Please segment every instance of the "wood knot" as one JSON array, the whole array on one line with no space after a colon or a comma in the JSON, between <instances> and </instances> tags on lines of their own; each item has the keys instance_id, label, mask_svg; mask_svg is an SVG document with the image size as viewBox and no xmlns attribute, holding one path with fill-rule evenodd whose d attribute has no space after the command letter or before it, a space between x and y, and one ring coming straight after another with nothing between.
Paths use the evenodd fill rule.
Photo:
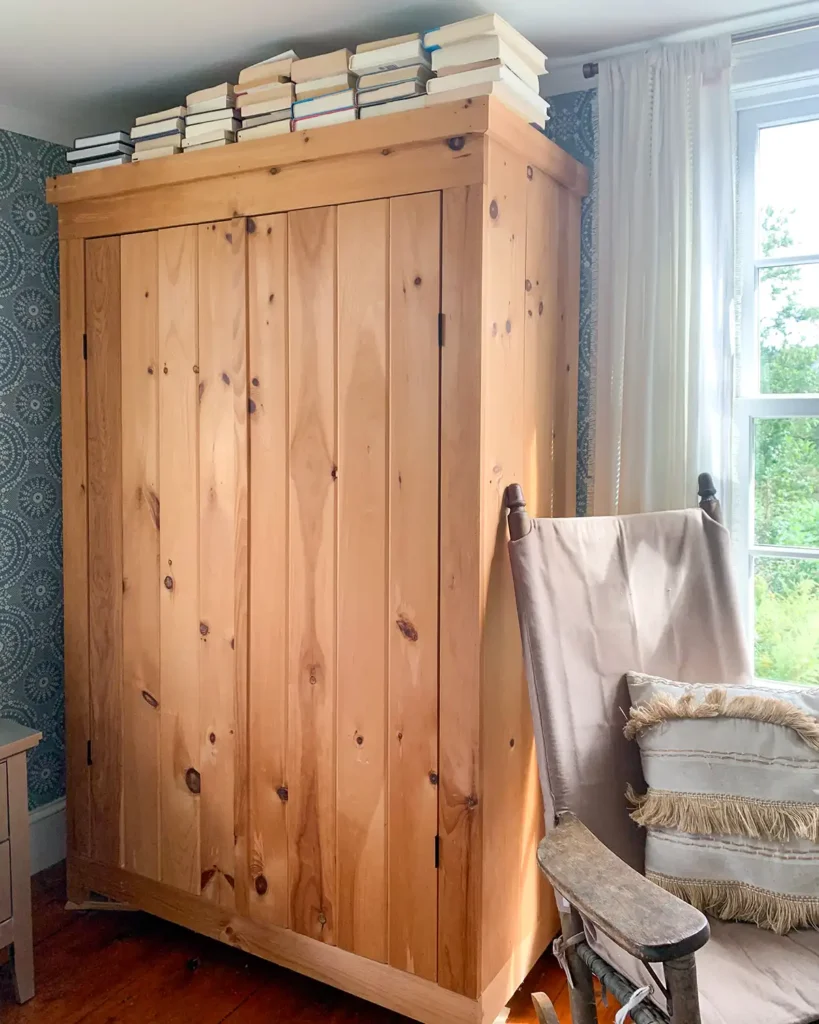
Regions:
<instances>
[{"instance_id":1,"label":"wood knot","mask_svg":"<svg viewBox=\"0 0 819 1024\"><path fill-rule=\"evenodd\" d=\"M465 805L468 810L474 810L478 805L478 800L476 796L469 794L465 799Z\"/></svg>"},{"instance_id":2,"label":"wood knot","mask_svg":"<svg viewBox=\"0 0 819 1024\"><path fill-rule=\"evenodd\" d=\"M272 227L270 226L268 226L266 234L269 236L272 234Z\"/></svg>"},{"instance_id":3,"label":"wood knot","mask_svg":"<svg viewBox=\"0 0 819 1024\"><path fill-rule=\"evenodd\" d=\"M533 173L533 168L530 164L527 167L527 179L532 181L534 172Z\"/></svg>"},{"instance_id":4,"label":"wood knot","mask_svg":"<svg viewBox=\"0 0 819 1024\"><path fill-rule=\"evenodd\" d=\"M497 219L499 211L497 202L493 199L490 204L489 211L491 219Z\"/></svg>"},{"instance_id":5,"label":"wood knot","mask_svg":"<svg viewBox=\"0 0 819 1024\"><path fill-rule=\"evenodd\" d=\"M414 278L414 285L417 287L421 285L422 283L422 279L419 275Z\"/></svg>"},{"instance_id":6,"label":"wood knot","mask_svg":"<svg viewBox=\"0 0 819 1024\"><path fill-rule=\"evenodd\" d=\"M418 634L417 630L411 621L402 616L396 620L396 624L399 630L405 638L412 642L416 642L418 639Z\"/></svg>"},{"instance_id":7,"label":"wood knot","mask_svg":"<svg viewBox=\"0 0 819 1024\"><path fill-rule=\"evenodd\" d=\"M163 368L163 373L164 375L168 375L169 371L167 365L164 365Z\"/></svg>"},{"instance_id":8,"label":"wood knot","mask_svg":"<svg viewBox=\"0 0 819 1024\"><path fill-rule=\"evenodd\" d=\"M392 151L390 148L385 148L381 150L381 155L386 156L387 156L391 155Z\"/></svg>"},{"instance_id":9,"label":"wood knot","mask_svg":"<svg viewBox=\"0 0 819 1024\"><path fill-rule=\"evenodd\" d=\"M280 800L285 803L288 801L289 796L289 792L287 786L281 786L277 788L276 792Z\"/></svg>"},{"instance_id":10,"label":"wood knot","mask_svg":"<svg viewBox=\"0 0 819 1024\"><path fill-rule=\"evenodd\" d=\"M269 169L269 174L272 175L276 175L280 172L278 167L273 167ZM269 232L270 234L272 229L268 228L268 234Z\"/></svg>"},{"instance_id":11,"label":"wood knot","mask_svg":"<svg viewBox=\"0 0 819 1024\"><path fill-rule=\"evenodd\" d=\"M438 773L434 771L430 771L428 776L430 783L434 786L438 786L439 778Z\"/></svg>"},{"instance_id":12,"label":"wood knot","mask_svg":"<svg viewBox=\"0 0 819 1024\"><path fill-rule=\"evenodd\" d=\"M448 147L453 151L459 151L463 149L465 145L465 137L461 135L449 138L447 142Z\"/></svg>"},{"instance_id":13,"label":"wood knot","mask_svg":"<svg viewBox=\"0 0 819 1024\"><path fill-rule=\"evenodd\" d=\"M256 403L252 398L248 398L248 412L252 415L256 410Z\"/></svg>"},{"instance_id":14,"label":"wood knot","mask_svg":"<svg viewBox=\"0 0 819 1024\"><path fill-rule=\"evenodd\" d=\"M505 329L507 334L511 333L512 323L511 325L511 320L507 320L505 324Z\"/></svg>"},{"instance_id":15,"label":"wood knot","mask_svg":"<svg viewBox=\"0 0 819 1024\"><path fill-rule=\"evenodd\" d=\"M253 377L251 382L254 387L258 387L259 385L259 378L257 377Z\"/></svg>"},{"instance_id":16,"label":"wood knot","mask_svg":"<svg viewBox=\"0 0 819 1024\"><path fill-rule=\"evenodd\" d=\"M331 469L331 474L330 472L331 477L333 480L337 480L338 476L338 471L337 466L333 465Z\"/></svg>"},{"instance_id":17,"label":"wood knot","mask_svg":"<svg viewBox=\"0 0 819 1024\"><path fill-rule=\"evenodd\" d=\"M169 591L173 589L174 583L173 579L169 574L164 579L164 584L165 588Z\"/></svg>"},{"instance_id":18,"label":"wood knot","mask_svg":"<svg viewBox=\"0 0 819 1024\"><path fill-rule=\"evenodd\" d=\"M191 767L187 769L185 776L185 780L187 787L192 794L199 794L201 791L201 778L199 773L195 768Z\"/></svg>"},{"instance_id":19,"label":"wood knot","mask_svg":"<svg viewBox=\"0 0 819 1024\"><path fill-rule=\"evenodd\" d=\"M318 921L323 928L327 922L327 917L323 911L321 911L318 916Z\"/></svg>"},{"instance_id":20,"label":"wood knot","mask_svg":"<svg viewBox=\"0 0 819 1024\"><path fill-rule=\"evenodd\" d=\"M491 330L491 334L494 338L497 334L497 323L493 322Z\"/></svg>"},{"instance_id":21,"label":"wood knot","mask_svg":"<svg viewBox=\"0 0 819 1024\"><path fill-rule=\"evenodd\" d=\"M544 305L542 301L540 301L538 307L538 311L539 315L543 315Z\"/></svg>"},{"instance_id":22,"label":"wood knot","mask_svg":"<svg viewBox=\"0 0 819 1024\"><path fill-rule=\"evenodd\" d=\"M229 886L233 889L235 889L235 879L233 875L227 873L223 873L223 876L227 882Z\"/></svg>"},{"instance_id":23,"label":"wood knot","mask_svg":"<svg viewBox=\"0 0 819 1024\"><path fill-rule=\"evenodd\" d=\"M204 622L200 622L199 629L200 635L207 636L209 632L209 626Z\"/></svg>"},{"instance_id":24,"label":"wood knot","mask_svg":"<svg viewBox=\"0 0 819 1024\"><path fill-rule=\"evenodd\" d=\"M154 374L154 370L153 366L148 366L147 371L149 375L153 375Z\"/></svg>"},{"instance_id":25,"label":"wood knot","mask_svg":"<svg viewBox=\"0 0 819 1024\"><path fill-rule=\"evenodd\" d=\"M222 381L225 385L229 385L231 381L229 375L225 372L224 371L221 375L221 379Z\"/></svg>"},{"instance_id":26,"label":"wood knot","mask_svg":"<svg viewBox=\"0 0 819 1024\"><path fill-rule=\"evenodd\" d=\"M256 229L256 224L254 218L247 218L246 227L247 233L251 234L255 233Z\"/></svg>"},{"instance_id":27,"label":"wood knot","mask_svg":"<svg viewBox=\"0 0 819 1024\"><path fill-rule=\"evenodd\" d=\"M230 244L232 244L233 240L233 236L231 232L226 232L225 235L225 240Z\"/></svg>"},{"instance_id":28,"label":"wood knot","mask_svg":"<svg viewBox=\"0 0 819 1024\"><path fill-rule=\"evenodd\" d=\"M356 744L360 746L363 745L364 739L362 735L357 735L355 739Z\"/></svg>"},{"instance_id":29,"label":"wood knot","mask_svg":"<svg viewBox=\"0 0 819 1024\"><path fill-rule=\"evenodd\" d=\"M155 697L147 690L142 690L142 696L145 701L153 708L157 708L159 703Z\"/></svg>"},{"instance_id":30,"label":"wood knot","mask_svg":"<svg viewBox=\"0 0 819 1024\"><path fill-rule=\"evenodd\" d=\"M509 744L510 748L514 748L515 744L515 742L514 738L510 738Z\"/></svg>"},{"instance_id":31,"label":"wood knot","mask_svg":"<svg viewBox=\"0 0 819 1024\"><path fill-rule=\"evenodd\" d=\"M525 290L529 293L532 289L532 284L530 280L526 278L525 285Z\"/></svg>"},{"instance_id":32,"label":"wood knot","mask_svg":"<svg viewBox=\"0 0 819 1024\"><path fill-rule=\"evenodd\" d=\"M208 738L211 745L214 745L216 741L216 735L212 730L209 734Z\"/></svg>"},{"instance_id":33,"label":"wood knot","mask_svg":"<svg viewBox=\"0 0 819 1024\"><path fill-rule=\"evenodd\" d=\"M256 891L259 896L263 896L267 893L268 887L267 881L264 875L257 875L254 881L254 886Z\"/></svg>"}]
</instances>

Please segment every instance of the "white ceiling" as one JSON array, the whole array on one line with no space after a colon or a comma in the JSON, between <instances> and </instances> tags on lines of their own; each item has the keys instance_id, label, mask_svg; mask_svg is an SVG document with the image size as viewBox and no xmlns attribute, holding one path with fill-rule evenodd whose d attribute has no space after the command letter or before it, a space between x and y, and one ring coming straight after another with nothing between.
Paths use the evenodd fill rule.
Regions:
<instances>
[{"instance_id":1,"label":"white ceiling","mask_svg":"<svg viewBox=\"0 0 819 1024\"><path fill-rule=\"evenodd\" d=\"M181 101L187 91L234 78L238 68L292 45L301 56L401 32L426 28L495 9L553 58L583 54L790 5L790 0L436 0L405 5L377 0L272 0L29 0L2 0L0 7L0 125L25 132L28 117L32 135L51 125L50 137L64 141L81 132L127 127L135 115Z\"/></svg>"}]
</instances>

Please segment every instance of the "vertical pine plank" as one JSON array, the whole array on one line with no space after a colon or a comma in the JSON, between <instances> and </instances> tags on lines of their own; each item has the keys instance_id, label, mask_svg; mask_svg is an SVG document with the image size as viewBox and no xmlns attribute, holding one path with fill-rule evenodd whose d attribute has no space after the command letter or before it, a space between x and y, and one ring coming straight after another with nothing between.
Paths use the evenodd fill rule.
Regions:
<instances>
[{"instance_id":1,"label":"vertical pine plank","mask_svg":"<svg viewBox=\"0 0 819 1024\"><path fill-rule=\"evenodd\" d=\"M90 239L86 244L86 327L88 338L87 382L88 404L89 650L92 758L91 785L92 819L91 855L95 860L122 867L121 821L122 809L122 515L120 238Z\"/></svg>"},{"instance_id":2,"label":"vertical pine plank","mask_svg":"<svg viewBox=\"0 0 819 1024\"><path fill-rule=\"evenodd\" d=\"M338 517L338 628L337 825L338 879L337 944L357 954L385 962L387 955L386 807L386 715L387 695L386 584L388 397L387 374L389 200L383 200L338 207L338 406L339 428Z\"/></svg>"},{"instance_id":3,"label":"vertical pine plank","mask_svg":"<svg viewBox=\"0 0 819 1024\"><path fill-rule=\"evenodd\" d=\"M197 227L178 227L158 232L158 291L159 473L161 512L159 585L160 601L160 668L163 692L160 708L161 777L160 781L161 881L194 894L200 892L199 797L186 785L188 769L200 770L199 656L202 639L199 627L199 517L198 350ZM170 577L171 587L164 585L165 577Z\"/></svg>"},{"instance_id":4,"label":"vertical pine plank","mask_svg":"<svg viewBox=\"0 0 819 1024\"><path fill-rule=\"evenodd\" d=\"M389 670L389 961L392 966L434 980L437 972L437 877L434 857L437 813L438 673L438 401L439 376L438 315L440 304L440 193L426 193L390 200L390 411Z\"/></svg>"},{"instance_id":5,"label":"vertical pine plank","mask_svg":"<svg viewBox=\"0 0 819 1024\"><path fill-rule=\"evenodd\" d=\"M89 698L88 545L86 364L83 357L83 335L85 331L85 244L82 239L60 242L62 468L64 545L63 554L65 661L65 715L66 719L68 888L70 899L86 899L85 894L72 886L70 855L89 856L91 836L90 771L87 762L87 742L90 736Z\"/></svg>"},{"instance_id":6,"label":"vertical pine plank","mask_svg":"<svg viewBox=\"0 0 819 1024\"><path fill-rule=\"evenodd\" d=\"M523 484L528 508L532 516L549 516L552 512L552 437L554 406L555 374L558 359L557 346L561 328L556 289L560 275L558 237L560 186L534 167L527 183L527 209L524 347L524 382L526 391L524 415L525 473Z\"/></svg>"},{"instance_id":7,"label":"vertical pine plank","mask_svg":"<svg viewBox=\"0 0 819 1024\"><path fill-rule=\"evenodd\" d=\"M246 276L245 220L236 220L200 225L198 270L200 399L200 614L203 639L200 651L201 791L200 811L202 895L222 905L247 910L247 871L235 872L246 856L247 825L246 770L247 586L247 441Z\"/></svg>"},{"instance_id":8,"label":"vertical pine plank","mask_svg":"<svg viewBox=\"0 0 819 1024\"><path fill-rule=\"evenodd\" d=\"M287 215L281 214L248 221L248 280L250 500L249 655L249 851L250 913L253 918L286 928L288 899L287 848L287 801L281 798L286 784L287 700L287 553L288 531L287 336Z\"/></svg>"},{"instance_id":9,"label":"vertical pine plank","mask_svg":"<svg viewBox=\"0 0 819 1024\"><path fill-rule=\"evenodd\" d=\"M336 931L335 797L336 645L336 297L336 208L321 208L295 212L288 215L289 332L289 410L290 480L288 694L288 772L289 786L288 829L290 906L289 926L300 933L334 944Z\"/></svg>"},{"instance_id":10,"label":"vertical pine plank","mask_svg":"<svg viewBox=\"0 0 819 1024\"><path fill-rule=\"evenodd\" d=\"M159 704L161 700L159 668L159 527L157 310L157 232L145 232L121 237L122 339L122 505L123 527L123 861L126 869L152 879L159 880Z\"/></svg>"},{"instance_id":11,"label":"vertical pine plank","mask_svg":"<svg viewBox=\"0 0 819 1024\"><path fill-rule=\"evenodd\" d=\"M560 206L558 233L559 237L559 273L557 289L557 301L561 329L559 343L556 347L557 361L555 376L554 450L555 454L554 479L554 515L569 517L576 514L577 420L580 292L579 287L581 199L565 191Z\"/></svg>"},{"instance_id":12,"label":"vertical pine plank","mask_svg":"<svg viewBox=\"0 0 819 1024\"><path fill-rule=\"evenodd\" d=\"M481 854L482 805L478 778L480 711L476 688L480 673L481 594L479 508L471 525L465 524L462 510L474 507L481 492L481 417L482 355L481 344L483 256L482 231L485 201L484 186L448 189L443 192L442 243L442 307L445 318L445 344L441 352L441 382L440 705L440 752L439 815L440 841L438 956L438 984L473 998L479 994L481 881L483 873Z\"/></svg>"}]
</instances>

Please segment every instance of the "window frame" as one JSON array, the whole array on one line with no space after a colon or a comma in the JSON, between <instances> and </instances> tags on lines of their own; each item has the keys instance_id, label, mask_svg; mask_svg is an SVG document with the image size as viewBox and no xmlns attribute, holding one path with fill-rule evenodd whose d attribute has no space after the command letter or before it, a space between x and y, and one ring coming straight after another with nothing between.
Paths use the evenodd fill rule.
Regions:
<instances>
[{"instance_id":1,"label":"window frame","mask_svg":"<svg viewBox=\"0 0 819 1024\"><path fill-rule=\"evenodd\" d=\"M738 196L737 237L738 335L736 383L733 414L734 454L734 503L732 521L741 609L753 663L755 636L755 611L753 581L754 558L777 557L819 560L819 548L757 545L754 538L754 470L753 423L755 419L774 418L819 417L819 395L761 394L759 388L759 356L757 339L758 283L760 270L773 266L819 264L819 252L807 255L766 258L757 258L756 175L760 129L811 120L819 120L819 93L783 101L781 92L774 103L759 97L752 105L744 105L737 111L737 184Z\"/></svg>"}]
</instances>

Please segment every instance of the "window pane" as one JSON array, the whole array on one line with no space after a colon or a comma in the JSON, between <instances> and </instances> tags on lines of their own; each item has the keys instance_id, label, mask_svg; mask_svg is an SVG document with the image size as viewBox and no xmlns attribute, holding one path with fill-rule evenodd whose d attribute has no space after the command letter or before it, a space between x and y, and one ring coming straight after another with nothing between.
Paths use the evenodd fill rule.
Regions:
<instances>
[{"instance_id":1,"label":"window pane","mask_svg":"<svg viewBox=\"0 0 819 1024\"><path fill-rule=\"evenodd\" d=\"M816 154L819 150L819 119L761 129L759 133L759 157L756 182L758 229L757 249L759 258L819 253L819 196L816 189Z\"/></svg>"},{"instance_id":2,"label":"window pane","mask_svg":"<svg viewBox=\"0 0 819 1024\"><path fill-rule=\"evenodd\" d=\"M778 394L819 393L819 263L765 268L759 271L758 295L760 374L760 393Z\"/></svg>"},{"instance_id":3,"label":"window pane","mask_svg":"<svg viewBox=\"0 0 819 1024\"><path fill-rule=\"evenodd\" d=\"M756 544L807 547L819 547L819 418L796 418L756 419L754 423L755 484L754 489L754 535Z\"/></svg>"},{"instance_id":4,"label":"window pane","mask_svg":"<svg viewBox=\"0 0 819 1024\"><path fill-rule=\"evenodd\" d=\"M762 678L819 686L819 560L756 558L754 566L755 613L755 675Z\"/></svg>"}]
</instances>

